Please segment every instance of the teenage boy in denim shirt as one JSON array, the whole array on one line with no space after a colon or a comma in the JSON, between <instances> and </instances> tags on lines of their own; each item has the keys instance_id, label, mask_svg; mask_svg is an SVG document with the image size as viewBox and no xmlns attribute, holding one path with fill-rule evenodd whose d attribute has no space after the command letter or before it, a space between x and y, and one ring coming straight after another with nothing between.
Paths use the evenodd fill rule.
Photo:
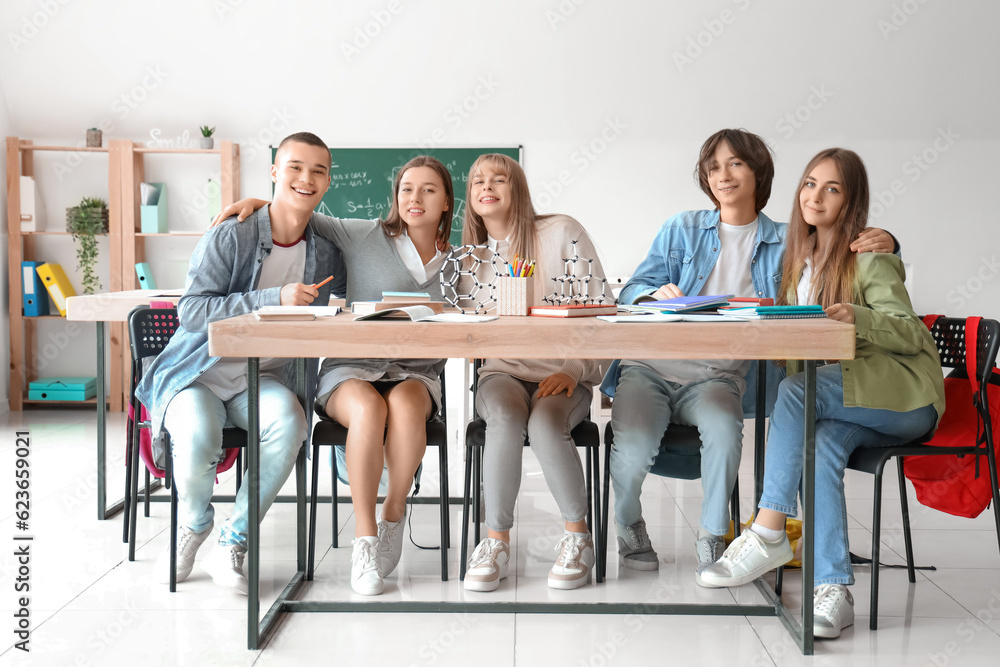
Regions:
<instances>
[{"instance_id":1,"label":"teenage boy in denim shirt","mask_svg":"<svg viewBox=\"0 0 1000 667\"><path fill-rule=\"evenodd\" d=\"M312 212L330 185L331 152L318 136L300 132L284 139L278 147L271 173L275 188L272 204L255 212L245 225L231 220L209 230L200 241L190 261L186 290L178 305L180 327L144 377L136 394L151 411L153 433L165 427L172 440L173 469L179 498L176 580L183 581L192 571L196 553L214 527L214 509L211 504L217 464L223 457L222 432L227 425L247 429L247 365L245 359L211 357L208 352L208 323L244 314L266 305L326 305L331 293L344 294L346 272L337 246L313 233ZM266 513L289 474L307 434L308 423L293 388L293 368L288 359L260 359L260 517ZM223 524L217 547L202 562L217 584L246 595L248 582L242 570L248 535L248 479L243 479L231 517ZM316 361L309 365L307 388L316 385ZM332 274L336 277L332 286L312 286ZM161 557L162 572L169 568Z\"/></svg>"},{"instance_id":2,"label":"teenage boy in denim shirt","mask_svg":"<svg viewBox=\"0 0 1000 667\"><path fill-rule=\"evenodd\" d=\"M611 420L615 438L609 466L615 493L615 519L620 560L625 567L641 570L657 570L659 561L647 533L639 499L643 482L659 450L659 444L670 422L697 426L700 432L703 499L696 549L699 573L720 557L724 549L723 535L729 531L728 503L737 475L742 452L743 404L749 360L720 359L716 360L624 360L611 366L601 390L614 397ZM775 223L761 212L770 196L774 167L769 149L760 137L742 130L718 131L703 144L697 167L699 184L715 205L715 210L681 212L664 223L646 256L620 294L619 301L626 304L689 295L729 294L775 299L780 282L785 223ZM867 229L853 245L856 251L892 252L896 242L887 232Z\"/></svg>"}]
</instances>

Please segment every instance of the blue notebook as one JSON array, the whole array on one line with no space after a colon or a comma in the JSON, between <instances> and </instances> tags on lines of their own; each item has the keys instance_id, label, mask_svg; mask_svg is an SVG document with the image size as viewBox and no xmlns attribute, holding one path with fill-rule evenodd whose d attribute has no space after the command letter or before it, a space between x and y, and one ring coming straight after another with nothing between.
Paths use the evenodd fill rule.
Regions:
<instances>
[{"instance_id":1,"label":"blue notebook","mask_svg":"<svg viewBox=\"0 0 1000 667\"><path fill-rule=\"evenodd\" d=\"M670 299L642 302L631 307L631 310L651 310L665 312L681 312L711 308L726 304L729 298L735 295L723 295L684 296Z\"/></svg>"}]
</instances>

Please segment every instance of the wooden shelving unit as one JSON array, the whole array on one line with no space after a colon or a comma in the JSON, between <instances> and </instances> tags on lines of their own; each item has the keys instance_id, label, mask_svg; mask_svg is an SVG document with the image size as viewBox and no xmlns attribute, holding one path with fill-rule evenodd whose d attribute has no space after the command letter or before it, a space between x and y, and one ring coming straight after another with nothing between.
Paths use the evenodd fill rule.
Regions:
<instances>
[{"instance_id":1,"label":"wooden shelving unit","mask_svg":"<svg viewBox=\"0 0 1000 667\"><path fill-rule=\"evenodd\" d=\"M175 232L163 234L144 234L140 232L139 185L145 178L144 156L150 154L200 154L217 156L220 162L221 200L223 208L239 199L240 166L238 144L221 140L217 149L150 148L126 139L110 140L108 147L90 148L67 146L34 145L32 141L13 137L6 137L10 339L10 411L19 411L26 405L48 405L64 407L68 405L96 404L96 399L80 402L37 401L26 398L28 383L37 377L31 360L35 357L36 320L65 319L60 316L23 317L21 290L21 261L35 259L35 238L42 236L71 236L67 231L22 232L20 226L20 175L34 176L34 153L41 151L103 153L108 155L109 261L110 272L109 291L137 289L136 263L145 261L147 237L198 237L202 232ZM126 404L125 394L128 386L128 342L125 327L120 323L110 323L109 367L110 376L108 402L112 411L121 411Z\"/></svg>"}]
</instances>

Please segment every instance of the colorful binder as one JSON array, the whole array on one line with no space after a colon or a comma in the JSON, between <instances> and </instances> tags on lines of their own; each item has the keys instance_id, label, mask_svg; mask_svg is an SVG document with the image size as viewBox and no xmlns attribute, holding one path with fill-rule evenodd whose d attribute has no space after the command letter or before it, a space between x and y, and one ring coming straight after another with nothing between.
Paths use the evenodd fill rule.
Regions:
<instances>
[{"instance_id":1,"label":"colorful binder","mask_svg":"<svg viewBox=\"0 0 1000 667\"><path fill-rule=\"evenodd\" d=\"M149 263L143 262L135 265L138 281L138 285L139 289L157 289L157 286L152 274Z\"/></svg>"},{"instance_id":2,"label":"colorful binder","mask_svg":"<svg viewBox=\"0 0 1000 667\"><path fill-rule=\"evenodd\" d=\"M49 299L41 277L36 272L37 267L43 264L42 262L30 261L22 261L22 300L24 317L35 317L49 314Z\"/></svg>"},{"instance_id":3,"label":"colorful binder","mask_svg":"<svg viewBox=\"0 0 1000 667\"><path fill-rule=\"evenodd\" d=\"M36 272L41 278L45 287L60 313L61 316L66 317L66 298L77 295L66 276L60 264L45 263L35 268Z\"/></svg>"}]
</instances>

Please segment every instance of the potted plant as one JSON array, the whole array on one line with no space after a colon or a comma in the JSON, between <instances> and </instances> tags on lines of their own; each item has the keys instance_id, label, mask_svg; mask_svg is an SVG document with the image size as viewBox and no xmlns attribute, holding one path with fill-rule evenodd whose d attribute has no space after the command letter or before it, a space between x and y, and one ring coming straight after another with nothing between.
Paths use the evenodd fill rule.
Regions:
<instances>
[{"instance_id":1,"label":"potted plant","mask_svg":"<svg viewBox=\"0 0 1000 667\"><path fill-rule=\"evenodd\" d=\"M212 149L214 146L214 140L212 136L216 128L205 125L200 127L200 129L202 136L200 139L200 147L203 149Z\"/></svg>"},{"instance_id":2,"label":"potted plant","mask_svg":"<svg viewBox=\"0 0 1000 667\"><path fill-rule=\"evenodd\" d=\"M86 132L86 147L102 147L102 131L97 128L89 128Z\"/></svg>"},{"instance_id":3,"label":"potted plant","mask_svg":"<svg viewBox=\"0 0 1000 667\"><path fill-rule=\"evenodd\" d=\"M96 235L109 232L109 212L105 202L98 198L84 198L79 205L67 209L67 231L72 234L77 246L77 255L78 267L82 273L83 294L91 294L102 289L97 274L98 249Z\"/></svg>"}]
</instances>

